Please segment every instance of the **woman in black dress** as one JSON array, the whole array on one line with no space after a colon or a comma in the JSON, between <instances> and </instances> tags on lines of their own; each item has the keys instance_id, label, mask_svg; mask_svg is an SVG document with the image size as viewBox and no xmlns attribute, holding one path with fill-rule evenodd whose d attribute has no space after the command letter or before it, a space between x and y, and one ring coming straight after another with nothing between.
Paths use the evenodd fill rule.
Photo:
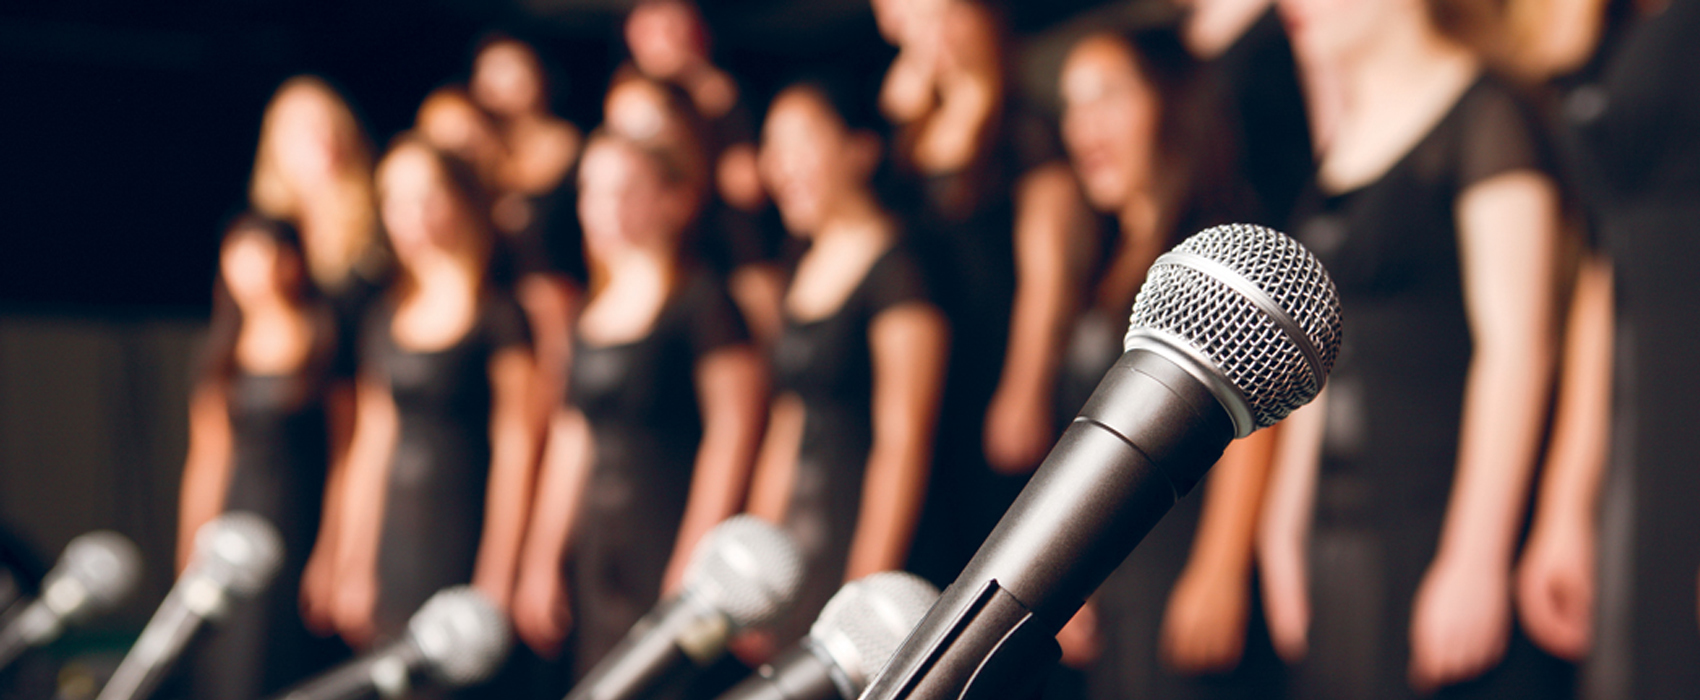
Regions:
<instances>
[{"instance_id":1,"label":"woman in black dress","mask_svg":"<svg viewBox=\"0 0 1700 700\"><path fill-rule=\"evenodd\" d=\"M1234 153L1222 121L1212 116L1220 107L1175 30L1162 27L1121 35L1095 34L1080 40L1067 57L1059 82L1063 106L1063 137L1090 202L1112 218L1110 238L1079 252L1077 330L1056 381L1071 405L1059 406L1061 420L1070 420L1120 353L1128 310L1151 262L1183 236L1210 225L1229 222L1247 207L1229 172ZM1251 595L1254 528L1268 466L1271 433L1266 430L1232 444L1204 487L1182 499L1093 599L1104 644L1103 660L1088 672L1093 697L1273 697L1279 690L1279 664L1270 649Z\"/></svg>"},{"instance_id":2,"label":"woman in black dress","mask_svg":"<svg viewBox=\"0 0 1700 700\"><path fill-rule=\"evenodd\" d=\"M702 534L740 509L757 447L766 394L764 366L749 341L742 319L718 280L683 254L683 234L695 215L697 197L671 148L598 131L591 136L581 168L580 205L594 289L576 323L568 400L555 411L516 597L515 622L522 637L542 654L552 655L571 626L576 677L589 671L661 597L678 593L686 563Z\"/></svg>"},{"instance_id":3,"label":"woman in black dress","mask_svg":"<svg viewBox=\"0 0 1700 700\"><path fill-rule=\"evenodd\" d=\"M792 86L774 99L764 128L761 161L764 178L790 231L810 241L784 299L784 327L774 350L776 397L751 492L750 512L783 526L795 537L806 561L803 592L774 639L783 646L802 636L830 596L847 580L903 567L925 495L948 344L946 322L926 294L919 267L901 244L898 227L874 196L869 183L882 155L877 136L849 126L822 88Z\"/></svg>"},{"instance_id":4,"label":"woman in black dress","mask_svg":"<svg viewBox=\"0 0 1700 700\"><path fill-rule=\"evenodd\" d=\"M475 178L464 167L410 136L402 137L379 165L377 180L384 223L398 262L398 280L365 323L354 439L351 448L338 571L337 623L344 636L356 643L397 638L419 605L444 586L471 583L504 610L508 607L531 494L531 481L540 422L531 409L532 359L524 317L514 300L488 280L491 234Z\"/></svg>"},{"instance_id":5,"label":"woman in black dress","mask_svg":"<svg viewBox=\"0 0 1700 700\"><path fill-rule=\"evenodd\" d=\"M179 523L178 571L193 551L195 532L223 511L255 512L279 529L284 545L284 565L263 595L236 604L226 622L198 643L190 665L192 697L239 699L269 696L334 662L347 651L340 643L311 634L302 616L302 579L309 557L329 556L337 514L334 498L348 441L345 426L352 415L352 385L331 371L339 340L332 310L312 291L297 233L287 224L248 213L232 222L221 249L217 295L228 303L235 322L215 327L205 351L204 366L190 406L190 450L185 463Z\"/></svg>"},{"instance_id":6,"label":"woman in black dress","mask_svg":"<svg viewBox=\"0 0 1700 700\"><path fill-rule=\"evenodd\" d=\"M1293 0L1280 6L1307 69L1332 70L1339 90L1335 126L1294 234L1324 261L1338 287L1348 330L1323 400L1297 414L1280 436L1312 459L1279 460L1265 529L1262 573L1273 635L1286 656L1305 658L1295 672L1300 697L1392 698L1437 691L1449 696L1555 697L1569 691L1569 669L1527 642L1511 619L1511 575L1548 408L1558 326L1555 286L1561 210L1536 123L1510 89L1485 73L1462 28L1482 26L1460 11L1472 6L1450 2Z\"/></svg>"}]
</instances>

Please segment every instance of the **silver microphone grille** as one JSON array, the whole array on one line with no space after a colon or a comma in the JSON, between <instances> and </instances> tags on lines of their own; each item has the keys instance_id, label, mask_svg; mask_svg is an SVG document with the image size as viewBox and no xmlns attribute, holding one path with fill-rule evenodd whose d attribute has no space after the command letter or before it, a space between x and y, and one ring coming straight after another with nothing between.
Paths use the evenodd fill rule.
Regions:
<instances>
[{"instance_id":1,"label":"silver microphone grille","mask_svg":"<svg viewBox=\"0 0 1700 700\"><path fill-rule=\"evenodd\" d=\"M834 660L860 692L871 678L883 668L903 641L937 600L940 592L927 581L910 573L894 571L873 574L846 584L828 602L810 630L809 637Z\"/></svg>"},{"instance_id":2,"label":"silver microphone grille","mask_svg":"<svg viewBox=\"0 0 1700 700\"><path fill-rule=\"evenodd\" d=\"M791 537L779 528L753 516L737 515L719 524L697 544L684 576L684 588L688 593L727 615L733 627L739 629L764 626L775 620L794 603L802 581L801 557Z\"/></svg>"},{"instance_id":3,"label":"silver microphone grille","mask_svg":"<svg viewBox=\"0 0 1700 700\"><path fill-rule=\"evenodd\" d=\"M485 596L469 586L455 586L438 591L410 618L408 626L410 638L426 660L426 671L435 681L451 687L471 685L487 679L498 669L510 650L512 640L511 629L504 614Z\"/></svg>"},{"instance_id":4,"label":"silver microphone grille","mask_svg":"<svg viewBox=\"0 0 1700 700\"><path fill-rule=\"evenodd\" d=\"M1144 347L1184 355L1183 364L1209 386L1233 417L1238 436L1274 424L1319 393L1335 360L1341 337L1340 305L1335 286L1320 262L1300 244L1280 232L1254 225L1234 224L1211 228L1192 236L1154 263L1134 305L1125 348Z\"/></svg>"},{"instance_id":5,"label":"silver microphone grille","mask_svg":"<svg viewBox=\"0 0 1700 700\"><path fill-rule=\"evenodd\" d=\"M115 608L132 592L139 580L142 566L140 552L132 541L116 532L103 530L83 534L73 539L64 550L59 561L43 582L44 600L63 618L75 620L99 612Z\"/></svg>"},{"instance_id":6,"label":"silver microphone grille","mask_svg":"<svg viewBox=\"0 0 1700 700\"><path fill-rule=\"evenodd\" d=\"M223 514L203 526L196 532L195 557L190 568L195 574L208 577L224 589L241 596L255 595L268 584L281 565L283 556L283 543L275 527L261 516L247 512L235 511Z\"/></svg>"}]
</instances>

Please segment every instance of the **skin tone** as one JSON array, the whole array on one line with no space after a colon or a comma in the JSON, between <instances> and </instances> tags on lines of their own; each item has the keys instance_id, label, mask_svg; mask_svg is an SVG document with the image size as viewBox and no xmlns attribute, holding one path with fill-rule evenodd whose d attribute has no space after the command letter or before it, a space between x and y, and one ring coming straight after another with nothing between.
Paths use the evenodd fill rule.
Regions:
<instances>
[{"instance_id":1,"label":"skin tone","mask_svg":"<svg viewBox=\"0 0 1700 700\"><path fill-rule=\"evenodd\" d=\"M1179 3L1190 11L1183 25L1182 37L1190 52L1201 58L1210 59L1221 55L1251 27L1273 4L1273 0L1187 0Z\"/></svg>"},{"instance_id":2,"label":"skin tone","mask_svg":"<svg viewBox=\"0 0 1700 700\"><path fill-rule=\"evenodd\" d=\"M476 324L484 281L478 217L454 191L436 158L420 144L403 144L392 151L378 170L382 217L401 271L412 282L400 288L390 331L397 346L407 352L439 352L459 342ZM487 369L492 390L490 479L483 528L471 583L505 611L509 605L532 485L537 435L531 392L535 376L530 349L510 347L495 352ZM386 387L374 377L359 379L355 428L344 507L344 533L338 546L337 593L333 612L338 630L353 644L362 645L372 640L372 613L379 593L376 566L390 462L399 428L396 406Z\"/></svg>"},{"instance_id":3,"label":"skin tone","mask_svg":"<svg viewBox=\"0 0 1700 700\"><path fill-rule=\"evenodd\" d=\"M285 87L274 100L262 149L275 165L277 175L289 192L291 211L271 211L271 215L293 219L299 228L310 274L322 288L335 289L341 285L364 248L364 240L351 240L366 233L350 230L346 208L371 206L364 198L370 193L350 189L348 180L367 176L348 172L358 167L354 152L361 137L340 99L316 83L293 83Z\"/></svg>"},{"instance_id":4,"label":"skin tone","mask_svg":"<svg viewBox=\"0 0 1700 700\"><path fill-rule=\"evenodd\" d=\"M775 98L763 131L762 171L789 230L812 239L784 301L787 315L804 322L835 314L881 255L896 241L893 223L876 202L867 184L881 154L878 140L870 134L851 130L815 93L794 88ZM919 301L900 303L879 313L870 323L868 340L873 362L873 444L869 454L859 515L846 566L846 581L903 566L923 500L943 379L948 333L946 322L936 307ZM749 512L775 523L783 523L792 491L804 416L802 403L789 393L775 400L750 499Z\"/></svg>"},{"instance_id":5,"label":"skin tone","mask_svg":"<svg viewBox=\"0 0 1700 700\"><path fill-rule=\"evenodd\" d=\"M238 231L229 236L220 255L221 275L243 319L235 347L235 366L255 375L287 375L299 371L308 360L315 334L300 296L305 279L304 264L295 252L284 249L263 235ZM194 548L194 536L199 528L222 512L231 473L232 438L225 387L218 381L208 381L195 388L190 407L190 447L185 466L180 504L177 572L183 571ZM329 633L332 629L328 610L333 581L329 575L334 552L335 535L340 524L340 498L348 434L334 426L347 425L353 396L347 387L335 386L328 388L326 398L331 446L319 540L310 554L300 593L302 613L310 629Z\"/></svg>"},{"instance_id":6,"label":"skin tone","mask_svg":"<svg viewBox=\"0 0 1700 700\"><path fill-rule=\"evenodd\" d=\"M497 117L509 157L500 172L505 189L529 195L540 195L552 190L562 179L578 156L582 138L576 127L550 113L547 105L541 66L530 47L518 41L506 40L492 43L480 52L475 60L469 88L474 100Z\"/></svg>"},{"instance_id":7,"label":"skin tone","mask_svg":"<svg viewBox=\"0 0 1700 700\"><path fill-rule=\"evenodd\" d=\"M586 342L603 346L633 342L646 337L676 290L680 268L679 237L693 211L692 195L682 183L668 182L653 159L624 141L593 141L581 167L579 210L590 256L606 271L606 280L579 317L578 331ZM722 347L698 359L694 374L703 428L686 509L662 585L663 597L678 593L691 552L704 534L741 507L761 433L766 394L766 370L757 352L748 344ZM594 462L594 446L587 419L578 410L564 406L555 410L516 596L516 631L538 653L554 656L571 625L570 605L561 572L583 494Z\"/></svg>"},{"instance_id":8,"label":"skin tone","mask_svg":"<svg viewBox=\"0 0 1700 700\"><path fill-rule=\"evenodd\" d=\"M882 85L880 107L889 119L905 128L905 157L923 174L957 173L974 162L986 145L987 132L1004 97L999 38L995 22L987 8L965 0L881 0L872 4L882 30L889 26L888 40L895 36L899 52Z\"/></svg>"},{"instance_id":9,"label":"skin tone","mask_svg":"<svg viewBox=\"0 0 1700 700\"><path fill-rule=\"evenodd\" d=\"M1469 679L1494 666L1504 653L1511 625L1511 563L1523 506L1536 457L1556 344L1557 313L1553 298L1559 221L1557 189L1544 174L1520 169L1472 185L1454 202L1466 307L1474 351L1466 379L1457 469L1436 555L1422 581L1412 610L1410 676L1412 686L1422 692ZM1479 62L1468 50L1436 32L1419 0L1284 0L1279 9L1303 55L1326 63L1339 82L1340 117L1317 177L1326 191L1341 192L1372 183L1404 156L1452 107L1480 72ZM1271 626L1289 626L1272 634L1283 639L1303 639L1301 610L1271 611ZM1276 541L1304 541L1299 521L1271 523ZM1283 562L1273 569L1302 572L1300 563ZM1292 556L1290 548L1269 556ZM1288 594L1273 602L1290 605ZM1291 514L1289 504L1272 508Z\"/></svg>"}]
</instances>

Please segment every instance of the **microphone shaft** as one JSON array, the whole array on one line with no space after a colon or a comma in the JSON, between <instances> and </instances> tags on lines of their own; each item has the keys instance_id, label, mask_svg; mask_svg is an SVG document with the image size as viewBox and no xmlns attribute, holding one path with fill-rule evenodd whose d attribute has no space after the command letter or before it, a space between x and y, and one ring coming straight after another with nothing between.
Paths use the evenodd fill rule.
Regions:
<instances>
[{"instance_id":1,"label":"microphone shaft","mask_svg":"<svg viewBox=\"0 0 1700 700\"><path fill-rule=\"evenodd\" d=\"M186 605L179 590L174 590L151 620L98 696L96 700L144 700L151 695L173 666L177 657L201 627L204 617Z\"/></svg>"},{"instance_id":2,"label":"microphone shaft","mask_svg":"<svg viewBox=\"0 0 1700 700\"><path fill-rule=\"evenodd\" d=\"M987 698L1022 697L1042 679L1041 670L1059 654L1053 636L1166 513L1213 465L1235 433L1231 418L1204 385L1176 363L1150 350L1129 350L1111 370L1029 483L955 582L949 586L864 695L863 700Z\"/></svg>"},{"instance_id":3,"label":"microphone shaft","mask_svg":"<svg viewBox=\"0 0 1700 700\"><path fill-rule=\"evenodd\" d=\"M0 670L5 669L34 643L29 630L35 626L35 619L45 614L51 618L52 613L37 601L30 600L27 602L19 601L13 614L0 615Z\"/></svg>"},{"instance_id":4,"label":"microphone shaft","mask_svg":"<svg viewBox=\"0 0 1700 700\"><path fill-rule=\"evenodd\" d=\"M855 698L845 698L833 679L835 670L830 662L824 659L807 644L801 644L759 667L754 674L718 698L718 700L855 700Z\"/></svg>"},{"instance_id":5,"label":"microphone shaft","mask_svg":"<svg viewBox=\"0 0 1700 700\"><path fill-rule=\"evenodd\" d=\"M311 680L304 682L280 696L280 700L354 700L371 696L374 692L385 697L406 692L410 684L411 676L424 659L412 643L403 640L380 652L348 662Z\"/></svg>"},{"instance_id":6,"label":"microphone shaft","mask_svg":"<svg viewBox=\"0 0 1700 700\"><path fill-rule=\"evenodd\" d=\"M567 700L627 700L654 695L656 689L684 683L700 669L676 642L693 628L702 625L706 615L719 615L704 612L683 597L663 603L634 626L623 640L610 651L566 696Z\"/></svg>"}]
</instances>

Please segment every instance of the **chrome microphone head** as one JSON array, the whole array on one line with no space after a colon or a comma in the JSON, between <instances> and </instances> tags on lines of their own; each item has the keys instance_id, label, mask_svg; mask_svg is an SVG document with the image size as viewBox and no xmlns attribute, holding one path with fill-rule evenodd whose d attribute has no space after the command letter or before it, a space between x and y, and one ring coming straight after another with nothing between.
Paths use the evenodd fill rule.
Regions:
<instances>
[{"instance_id":1,"label":"chrome microphone head","mask_svg":"<svg viewBox=\"0 0 1700 700\"><path fill-rule=\"evenodd\" d=\"M92 615L116 608L134 589L139 580L142 566L140 552L132 541L116 532L103 530L83 534L73 539L64 550L59 561L43 580L42 601L61 619L68 622L80 621Z\"/></svg>"},{"instance_id":2,"label":"chrome microphone head","mask_svg":"<svg viewBox=\"0 0 1700 700\"><path fill-rule=\"evenodd\" d=\"M789 535L780 529L754 516L736 515L719 524L698 543L683 576L686 594L724 613L735 630L759 627L772 623L795 602L802 582L802 561L796 546Z\"/></svg>"},{"instance_id":3,"label":"chrome microphone head","mask_svg":"<svg viewBox=\"0 0 1700 700\"><path fill-rule=\"evenodd\" d=\"M186 575L202 577L225 591L244 597L253 595L265 588L282 564L283 548L281 537L274 526L262 517L252 513L237 511L223 514L201 527L196 533L194 558Z\"/></svg>"},{"instance_id":4,"label":"chrome microphone head","mask_svg":"<svg viewBox=\"0 0 1700 700\"><path fill-rule=\"evenodd\" d=\"M844 673L852 687L840 689L849 692L848 696L859 695L870 679L882 669L903 641L937 600L940 592L926 580L907 572L892 571L873 574L846 584L828 601L808 634L818 650L826 653Z\"/></svg>"},{"instance_id":5,"label":"chrome microphone head","mask_svg":"<svg viewBox=\"0 0 1700 700\"><path fill-rule=\"evenodd\" d=\"M487 679L494 674L508 655L512 642L511 629L504 614L485 596L469 586L455 586L438 591L408 620L409 637L426 661L426 671L436 682L453 687L472 685Z\"/></svg>"},{"instance_id":6,"label":"chrome microphone head","mask_svg":"<svg viewBox=\"0 0 1700 700\"><path fill-rule=\"evenodd\" d=\"M1275 423L1319 394L1335 361L1341 338L1340 302L1334 284L1320 262L1299 243L1279 232L1256 225L1233 224L1211 228L1192 236L1154 262L1135 302L1124 346L1129 351L1139 346L1165 355L1202 381L1229 412L1239 437Z\"/></svg>"}]
</instances>

